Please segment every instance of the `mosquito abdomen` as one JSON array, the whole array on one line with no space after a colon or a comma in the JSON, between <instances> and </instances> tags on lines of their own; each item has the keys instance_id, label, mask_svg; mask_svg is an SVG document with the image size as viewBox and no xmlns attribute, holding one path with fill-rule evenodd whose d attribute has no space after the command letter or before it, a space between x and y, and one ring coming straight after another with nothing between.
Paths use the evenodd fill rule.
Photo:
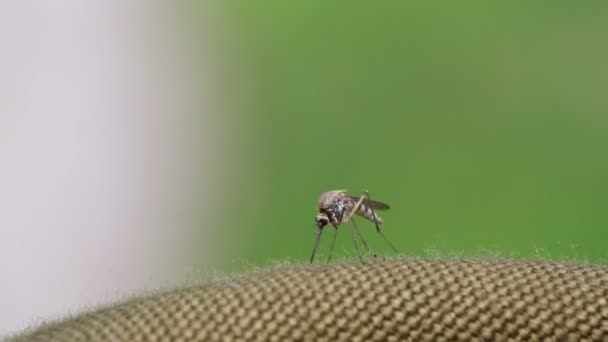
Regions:
<instances>
[{"instance_id":1,"label":"mosquito abdomen","mask_svg":"<svg viewBox=\"0 0 608 342\"><path fill-rule=\"evenodd\" d=\"M362 202L357 211L356 214L363 217L368 220L373 222L375 221L379 223L383 222L381 218L368 206L363 203Z\"/></svg>"}]
</instances>

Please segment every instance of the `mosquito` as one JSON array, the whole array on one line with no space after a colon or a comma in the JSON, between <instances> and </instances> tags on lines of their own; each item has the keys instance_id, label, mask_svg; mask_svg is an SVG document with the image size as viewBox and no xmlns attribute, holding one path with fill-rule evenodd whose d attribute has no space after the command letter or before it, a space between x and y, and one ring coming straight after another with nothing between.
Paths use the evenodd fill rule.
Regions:
<instances>
[{"instance_id":1,"label":"mosquito","mask_svg":"<svg viewBox=\"0 0 608 342\"><path fill-rule=\"evenodd\" d=\"M385 236L380 229L380 226L383 222L381 218L376 214L376 210L386 210L390 208L387 204L372 200L367 190L364 191L360 197L352 196L348 195L345 190L333 190L321 194L318 204L318 213L315 220L318 229L316 235L316 240L310 261L312 264L319 244L321 235L325 226L331 224L334 229L334 234L327 261L330 261L336 239L338 227L343 223L351 222L352 226L352 236L358 256L361 262L364 262L359 247L357 239L361 241L370 254L369 246L361 234L354 220L353 215L356 214L374 223L377 231L395 253L399 253L394 246Z\"/></svg>"}]
</instances>

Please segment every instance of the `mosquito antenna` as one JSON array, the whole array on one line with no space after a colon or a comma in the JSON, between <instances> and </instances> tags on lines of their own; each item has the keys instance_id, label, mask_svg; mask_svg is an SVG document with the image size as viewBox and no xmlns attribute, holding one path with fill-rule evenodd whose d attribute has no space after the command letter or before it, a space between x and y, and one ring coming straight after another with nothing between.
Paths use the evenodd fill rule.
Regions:
<instances>
[{"instance_id":1,"label":"mosquito antenna","mask_svg":"<svg viewBox=\"0 0 608 342\"><path fill-rule=\"evenodd\" d=\"M375 224L376 230L396 254L399 254L398 250L395 247L386 237L381 231L380 229L380 225L377 219L377 216L372 206L369 206L372 212L372 216ZM367 198L367 199L371 201L371 198L368 191L366 190L365 189L364 194Z\"/></svg>"},{"instance_id":2,"label":"mosquito antenna","mask_svg":"<svg viewBox=\"0 0 608 342\"><path fill-rule=\"evenodd\" d=\"M317 249L319 245L321 234L323 230L322 228L319 228L316 235L316 240L312 253L310 260L310 263L312 263L314 259Z\"/></svg>"},{"instance_id":3,"label":"mosquito antenna","mask_svg":"<svg viewBox=\"0 0 608 342\"><path fill-rule=\"evenodd\" d=\"M337 231L339 230L334 227L334 233L330 248L329 253L327 260L328 264L331 258L335 243L337 235Z\"/></svg>"}]
</instances>

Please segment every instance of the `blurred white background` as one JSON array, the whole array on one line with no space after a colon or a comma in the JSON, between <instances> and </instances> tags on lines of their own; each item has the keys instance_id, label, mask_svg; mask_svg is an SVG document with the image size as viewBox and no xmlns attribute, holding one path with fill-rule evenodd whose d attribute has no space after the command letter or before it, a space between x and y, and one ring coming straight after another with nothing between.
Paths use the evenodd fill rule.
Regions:
<instances>
[{"instance_id":1,"label":"blurred white background","mask_svg":"<svg viewBox=\"0 0 608 342\"><path fill-rule=\"evenodd\" d=\"M157 288L185 278L188 268L214 264L218 253L214 249L213 212L203 210L217 187L221 163L211 154L214 144L221 144L224 133L213 118L212 103L202 95L208 94L211 70L195 64L205 59L204 37L184 33L190 23L175 4L143 1L64 0L60 1L13 1L0 4L0 169L0 336L20 330L46 319L55 319L91 306L114 301L133 293ZM207 260L194 266L191 260Z\"/></svg>"}]
</instances>

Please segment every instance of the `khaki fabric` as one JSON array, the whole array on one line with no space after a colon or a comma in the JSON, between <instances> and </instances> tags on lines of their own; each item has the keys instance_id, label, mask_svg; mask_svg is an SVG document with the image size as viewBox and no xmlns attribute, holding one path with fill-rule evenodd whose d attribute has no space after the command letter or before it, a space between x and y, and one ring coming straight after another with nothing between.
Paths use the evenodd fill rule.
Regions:
<instances>
[{"instance_id":1,"label":"khaki fabric","mask_svg":"<svg viewBox=\"0 0 608 342\"><path fill-rule=\"evenodd\" d=\"M397 258L371 261L365 264L354 262L307 266L288 266L270 271L254 273L229 280L186 288L120 304L46 326L17 337L15 341L608 341L608 268L570 263L474 260Z\"/></svg>"}]
</instances>

